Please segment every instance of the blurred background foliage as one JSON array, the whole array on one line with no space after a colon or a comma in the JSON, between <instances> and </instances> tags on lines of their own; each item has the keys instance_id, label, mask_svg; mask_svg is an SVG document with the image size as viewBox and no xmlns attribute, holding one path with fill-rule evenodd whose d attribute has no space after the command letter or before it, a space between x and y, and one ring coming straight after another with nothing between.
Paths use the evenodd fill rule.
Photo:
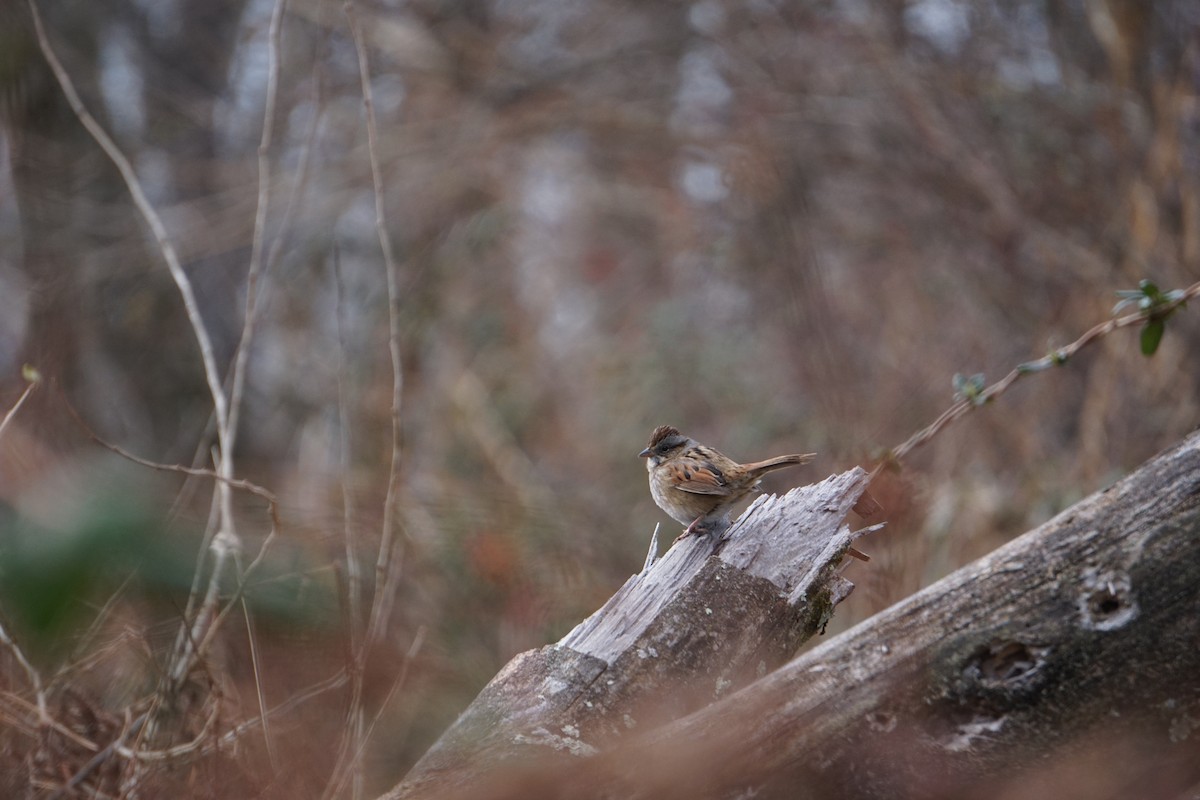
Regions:
<instances>
[{"instance_id":1,"label":"blurred background foliage","mask_svg":"<svg viewBox=\"0 0 1200 800\"><path fill-rule=\"evenodd\" d=\"M653 426L669 422L743 460L785 452L819 450L803 481L866 462L931 420L952 400L952 374L984 372L991 379L1070 340L1111 312L1116 293L1149 276L1166 290L1194 282L1200 262L1200 8L1187 0L885 0L626 2L613 0L355 0L371 63L388 231L400 258L403 454L397 486L403 572L387 644L368 663L367 695L380 711L369 754L371 786L393 783L509 657L559 638L640 567L653 524L667 520L651 503L638 453ZM81 470L99 451L66 410L68 401L102 437L153 461L202 465L213 439L211 408L195 343L173 282L115 170L76 120L42 58L23 2L0 8L0 393L6 410L22 391L21 364L35 364L47 380L0 438L0 537L29 558L5 563L5 617L19 617L30 585L86 605L56 636L82 637L104 599L79 593L94 554L136 547L151 538L188 537L208 519L207 484L128 469L122 506L95 499L108 471ZM340 1L287 0L265 242L277 251L264 276L237 457L238 472L279 495L284 528L269 571L271 612L254 625L263 691L273 705L345 663L344 532L350 526L373 564L390 460L388 301L377 233L357 58ZM1063 368L1037 376L939 437L877 491L890 526L864 546L875 558L848 573L859 586L830 629L853 623L989 550L1112 480L1196 426L1199 325L1192 310L1174 316L1156 357L1143 359L1134 333L1116 334ZM244 320L268 60L269 0L59 0L40 4L50 39L90 108L130 158L186 262L223 367L232 363ZM162 785L204 776L213 795L312 796L326 781L346 697L329 691L277 720L270 754L257 742L200 760ZM85 677L65 666L60 686L120 715L104 685L128 665L111 643L135 642L148 681L182 610L135 590L106 606ZM120 541L83 534L78 552L33 564L30 547L47 494L85 513L74 529L101 532L122 508ZM208 664L237 721L256 712L246 624L231 626ZM251 543L269 527L260 504L241 498L240 522ZM153 554L137 573L178 573L177 558ZM2 654L6 691L21 684L10 655Z\"/></svg>"}]
</instances>

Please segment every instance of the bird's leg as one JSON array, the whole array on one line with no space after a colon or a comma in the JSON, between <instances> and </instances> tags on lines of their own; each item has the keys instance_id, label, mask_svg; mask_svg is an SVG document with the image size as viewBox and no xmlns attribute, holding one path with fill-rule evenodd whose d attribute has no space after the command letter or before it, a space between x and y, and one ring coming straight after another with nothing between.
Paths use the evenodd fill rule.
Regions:
<instances>
[{"instance_id":1,"label":"bird's leg","mask_svg":"<svg viewBox=\"0 0 1200 800\"><path fill-rule=\"evenodd\" d=\"M706 515L701 514L672 542L672 546L676 543L692 535L705 533L707 532L705 523Z\"/></svg>"}]
</instances>

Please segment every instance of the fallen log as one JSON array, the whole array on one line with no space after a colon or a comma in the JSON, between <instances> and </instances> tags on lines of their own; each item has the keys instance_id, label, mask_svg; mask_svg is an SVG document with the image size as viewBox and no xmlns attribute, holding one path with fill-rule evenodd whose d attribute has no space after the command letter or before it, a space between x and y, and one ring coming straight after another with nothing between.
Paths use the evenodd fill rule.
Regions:
<instances>
[{"instance_id":1,"label":"fallen log","mask_svg":"<svg viewBox=\"0 0 1200 800\"><path fill-rule=\"evenodd\" d=\"M608 748L621 739L696 710L782 665L809 637L818 634L853 585L839 574L839 566L862 531L851 531L845 521L852 508L865 509L867 473L857 468L813 485L795 489L780 497L762 495L723 536L693 536L676 543L664 557L629 579L605 605L556 644L518 655L499 673L387 798L402 798L477 791L500 767L539 760L549 752L588 756Z\"/></svg>"},{"instance_id":2,"label":"fallen log","mask_svg":"<svg viewBox=\"0 0 1200 800\"><path fill-rule=\"evenodd\" d=\"M735 692L652 726L638 725L635 736L598 737L597 744L540 763L491 761L472 784L427 782L428 796L484 797L759 798L1194 798L1200 785L1200 434L1195 434L1114 485L1081 501L1044 524L854 628L815 647ZM684 606L674 630L703 630L706 611ZM654 691L670 698L685 679L673 673ZM547 729L548 736L584 741L573 733ZM644 693L628 708L635 708L653 696ZM745 627L757 627L758 619L747 615Z\"/></svg>"}]
</instances>

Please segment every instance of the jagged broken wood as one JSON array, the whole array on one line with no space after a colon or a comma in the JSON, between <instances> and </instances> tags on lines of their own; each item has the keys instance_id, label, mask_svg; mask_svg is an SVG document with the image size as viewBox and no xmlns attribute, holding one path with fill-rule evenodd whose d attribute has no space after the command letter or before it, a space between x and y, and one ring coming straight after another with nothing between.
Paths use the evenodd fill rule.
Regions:
<instances>
[{"instance_id":1,"label":"jagged broken wood","mask_svg":"<svg viewBox=\"0 0 1200 800\"><path fill-rule=\"evenodd\" d=\"M388 798L403 798L472 792L501 765L536 759L545 753L594 754L633 734L695 711L783 664L805 640L820 632L837 605L853 587L838 571L851 545L864 531L851 531L846 520L852 508L873 510L865 494L868 474L857 468L813 485L795 489L780 497L761 495L717 543L709 537L688 537L671 548L663 557L629 579L605 605L556 644L518 655L497 675Z\"/></svg>"}]
</instances>

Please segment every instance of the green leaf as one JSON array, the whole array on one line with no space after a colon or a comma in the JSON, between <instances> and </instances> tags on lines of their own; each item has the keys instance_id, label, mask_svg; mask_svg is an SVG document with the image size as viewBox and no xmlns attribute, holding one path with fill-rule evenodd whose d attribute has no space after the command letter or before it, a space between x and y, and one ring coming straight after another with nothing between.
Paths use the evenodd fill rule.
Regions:
<instances>
[{"instance_id":1,"label":"green leaf","mask_svg":"<svg viewBox=\"0 0 1200 800\"><path fill-rule=\"evenodd\" d=\"M1163 336L1165 329L1165 322L1161 319L1152 319L1145 324L1140 336L1141 352L1146 356L1152 356L1156 351Z\"/></svg>"}]
</instances>

